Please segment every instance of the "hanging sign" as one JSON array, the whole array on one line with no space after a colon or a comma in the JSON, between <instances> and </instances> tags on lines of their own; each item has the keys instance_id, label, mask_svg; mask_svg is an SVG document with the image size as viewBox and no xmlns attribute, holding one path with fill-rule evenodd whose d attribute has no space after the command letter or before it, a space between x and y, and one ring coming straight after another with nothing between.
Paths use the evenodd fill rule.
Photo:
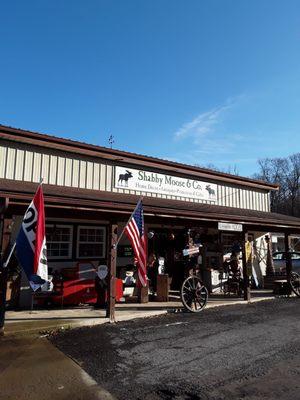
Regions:
<instances>
[{"instance_id":1,"label":"hanging sign","mask_svg":"<svg viewBox=\"0 0 300 400\"><path fill-rule=\"evenodd\" d=\"M243 230L243 226L242 224L228 223L219 222L218 225L218 230L223 231L229 231L242 232Z\"/></svg>"},{"instance_id":2,"label":"hanging sign","mask_svg":"<svg viewBox=\"0 0 300 400\"><path fill-rule=\"evenodd\" d=\"M130 168L115 166L114 186L115 188L128 189L159 194L175 196L186 198L191 198L216 202L217 200L217 185L212 183L186 178L152 172Z\"/></svg>"},{"instance_id":3,"label":"hanging sign","mask_svg":"<svg viewBox=\"0 0 300 400\"><path fill-rule=\"evenodd\" d=\"M198 247L192 247L184 249L183 250L183 256L187 256L191 255L198 254L200 250L198 245Z\"/></svg>"},{"instance_id":4,"label":"hanging sign","mask_svg":"<svg viewBox=\"0 0 300 400\"><path fill-rule=\"evenodd\" d=\"M99 265L97 269L97 273L98 277L102 280L105 279L108 273L108 267L105 265Z\"/></svg>"}]
</instances>

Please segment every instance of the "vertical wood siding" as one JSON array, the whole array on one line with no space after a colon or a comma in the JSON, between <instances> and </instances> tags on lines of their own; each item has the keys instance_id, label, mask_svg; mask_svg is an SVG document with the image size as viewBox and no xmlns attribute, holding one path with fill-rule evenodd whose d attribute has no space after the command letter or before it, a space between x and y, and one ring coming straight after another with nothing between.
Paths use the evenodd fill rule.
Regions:
<instances>
[{"instance_id":1,"label":"vertical wood siding","mask_svg":"<svg viewBox=\"0 0 300 400\"><path fill-rule=\"evenodd\" d=\"M268 191L247 189L233 185L217 184L217 202L199 200L159 194L136 191L126 189L114 188L114 169L113 165L97 162L90 159L67 157L61 154L44 153L32 150L27 147L20 148L4 144L0 146L0 178L13 179L20 181L39 182L42 177L45 184L48 184L98 190L111 191L118 193L124 193L148 196L153 197L195 202L200 202L231 207L236 207L264 211L270 211L270 195Z\"/></svg>"}]
</instances>

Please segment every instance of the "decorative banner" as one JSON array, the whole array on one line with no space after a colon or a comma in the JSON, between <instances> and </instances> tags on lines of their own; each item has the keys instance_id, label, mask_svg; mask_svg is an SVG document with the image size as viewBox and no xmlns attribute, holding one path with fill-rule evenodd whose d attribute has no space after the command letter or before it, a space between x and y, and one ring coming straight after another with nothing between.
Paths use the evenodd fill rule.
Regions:
<instances>
[{"instance_id":1,"label":"decorative banner","mask_svg":"<svg viewBox=\"0 0 300 400\"><path fill-rule=\"evenodd\" d=\"M245 250L246 262L251 264L252 262L252 245L250 241L246 241L245 244Z\"/></svg>"},{"instance_id":2,"label":"decorative banner","mask_svg":"<svg viewBox=\"0 0 300 400\"><path fill-rule=\"evenodd\" d=\"M245 254L247 271L247 275L250 276L252 275L253 267L253 247L251 242L250 241L246 241L245 244Z\"/></svg>"},{"instance_id":3,"label":"decorative banner","mask_svg":"<svg viewBox=\"0 0 300 400\"><path fill-rule=\"evenodd\" d=\"M219 222L218 225L218 230L223 231L229 231L242 232L243 230L243 225L241 224L229 223L225 223Z\"/></svg>"},{"instance_id":4,"label":"decorative banner","mask_svg":"<svg viewBox=\"0 0 300 400\"><path fill-rule=\"evenodd\" d=\"M48 281L47 251L46 246L45 223L44 198L43 195L42 185L40 184L34 196L34 197L26 211L16 240L16 247L17 257L29 281L31 288L35 291Z\"/></svg>"},{"instance_id":5,"label":"decorative banner","mask_svg":"<svg viewBox=\"0 0 300 400\"><path fill-rule=\"evenodd\" d=\"M212 183L205 182L192 179L184 178L141 170L116 166L115 169L115 180L114 184L115 188L128 189L138 191L175 196L180 197L211 201L216 202L217 200L217 185Z\"/></svg>"}]
</instances>

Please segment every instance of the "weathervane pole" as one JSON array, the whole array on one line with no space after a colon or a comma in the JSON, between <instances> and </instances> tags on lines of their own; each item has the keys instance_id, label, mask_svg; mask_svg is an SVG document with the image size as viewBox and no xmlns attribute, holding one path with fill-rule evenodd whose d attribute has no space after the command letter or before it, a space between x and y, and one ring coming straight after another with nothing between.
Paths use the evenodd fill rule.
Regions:
<instances>
[{"instance_id":1,"label":"weathervane pole","mask_svg":"<svg viewBox=\"0 0 300 400\"><path fill-rule=\"evenodd\" d=\"M112 146L114 142L114 138L112 134L109 136L109 137L108 141L110 145L111 150L112 148Z\"/></svg>"}]
</instances>

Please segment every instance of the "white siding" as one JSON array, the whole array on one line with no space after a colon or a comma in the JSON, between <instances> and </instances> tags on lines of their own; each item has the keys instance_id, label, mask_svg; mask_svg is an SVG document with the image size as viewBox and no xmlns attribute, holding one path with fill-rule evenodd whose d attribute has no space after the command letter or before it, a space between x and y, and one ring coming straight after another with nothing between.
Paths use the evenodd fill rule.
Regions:
<instances>
[{"instance_id":1,"label":"white siding","mask_svg":"<svg viewBox=\"0 0 300 400\"><path fill-rule=\"evenodd\" d=\"M112 167L111 165L107 165L106 168L106 189L107 191L111 191L112 189L113 184L112 179L113 179L112 174Z\"/></svg>"},{"instance_id":2,"label":"white siding","mask_svg":"<svg viewBox=\"0 0 300 400\"><path fill-rule=\"evenodd\" d=\"M73 161L72 181L72 186L75 187L79 187L79 160L75 159Z\"/></svg>"},{"instance_id":3,"label":"white siding","mask_svg":"<svg viewBox=\"0 0 300 400\"><path fill-rule=\"evenodd\" d=\"M27 151L26 149L25 154L25 160L24 171L24 175L23 177L24 181L32 181L33 163L33 152Z\"/></svg>"},{"instance_id":4,"label":"white siding","mask_svg":"<svg viewBox=\"0 0 300 400\"><path fill-rule=\"evenodd\" d=\"M106 190L106 167L105 165L101 165L100 180L100 190Z\"/></svg>"},{"instance_id":5,"label":"white siding","mask_svg":"<svg viewBox=\"0 0 300 400\"><path fill-rule=\"evenodd\" d=\"M79 187L82 188L86 188L86 162L81 160L80 163L80 173L79 171L80 176Z\"/></svg>"},{"instance_id":6,"label":"white siding","mask_svg":"<svg viewBox=\"0 0 300 400\"><path fill-rule=\"evenodd\" d=\"M16 155L16 161L15 178L17 180L23 180L24 166L24 150L19 150L18 148Z\"/></svg>"},{"instance_id":7,"label":"white siding","mask_svg":"<svg viewBox=\"0 0 300 400\"><path fill-rule=\"evenodd\" d=\"M94 163L93 176L93 189L95 190L99 190L99 186L100 166L98 163Z\"/></svg>"},{"instance_id":8,"label":"white siding","mask_svg":"<svg viewBox=\"0 0 300 400\"><path fill-rule=\"evenodd\" d=\"M270 197L268 192L262 190L217 183L217 202L199 200L154 193L149 193L121 188L114 188L114 168L111 164L97 162L91 158L77 158L46 149L44 153L32 149L21 144L9 146L5 144L0 144L0 178L22 180L30 182L39 182L42 176L44 183L55 185L73 187L77 188L99 190L148 196L156 198L164 198L172 200L177 200L189 202L200 202L225 206L251 209L269 211Z\"/></svg>"},{"instance_id":9,"label":"white siding","mask_svg":"<svg viewBox=\"0 0 300 400\"><path fill-rule=\"evenodd\" d=\"M58 157L54 155L50 155L50 159L49 178L49 184L56 185L57 183L57 166L58 162L57 162Z\"/></svg>"},{"instance_id":10,"label":"white siding","mask_svg":"<svg viewBox=\"0 0 300 400\"><path fill-rule=\"evenodd\" d=\"M57 174L57 185L63 186L64 184L65 186L65 158L63 157L58 157Z\"/></svg>"},{"instance_id":11,"label":"white siding","mask_svg":"<svg viewBox=\"0 0 300 400\"><path fill-rule=\"evenodd\" d=\"M43 181L45 184L49 183L49 176L50 160L50 156L47 154L43 154L42 157L42 168L41 173Z\"/></svg>"},{"instance_id":12,"label":"white siding","mask_svg":"<svg viewBox=\"0 0 300 400\"><path fill-rule=\"evenodd\" d=\"M72 186L72 162L73 160L69 158L66 158L65 167L65 186Z\"/></svg>"},{"instance_id":13,"label":"white siding","mask_svg":"<svg viewBox=\"0 0 300 400\"><path fill-rule=\"evenodd\" d=\"M14 179L15 166L16 150L12 148L8 148L7 154L6 167L6 175L7 179Z\"/></svg>"},{"instance_id":14,"label":"white siding","mask_svg":"<svg viewBox=\"0 0 300 400\"><path fill-rule=\"evenodd\" d=\"M87 162L87 170L86 177L87 179L86 184L86 188L89 189L93 189L93 163L91 162Z\"/></svg>"},{"instance_id":15,"label":"white siding","mask_svg":"<svg viewBox=\"0 0 300 400\"><path fill-rule=\"evenodd\" d=\"M33 182L40 182L41 178L41 163L42 155L39 153L34 153L33 162L33 173L32 178Z\"/></svg>"},{"instance_id":16,"label":"white siding","mask_svg":"<svg viewBox=\"0 0 300 400\"><path fill-rule=\"evenodd\" d=\"M5 174L6 156L7 152L7 148L5 147L0 147L0 178L6 178Z\"/></svg>"}]
</instances>

